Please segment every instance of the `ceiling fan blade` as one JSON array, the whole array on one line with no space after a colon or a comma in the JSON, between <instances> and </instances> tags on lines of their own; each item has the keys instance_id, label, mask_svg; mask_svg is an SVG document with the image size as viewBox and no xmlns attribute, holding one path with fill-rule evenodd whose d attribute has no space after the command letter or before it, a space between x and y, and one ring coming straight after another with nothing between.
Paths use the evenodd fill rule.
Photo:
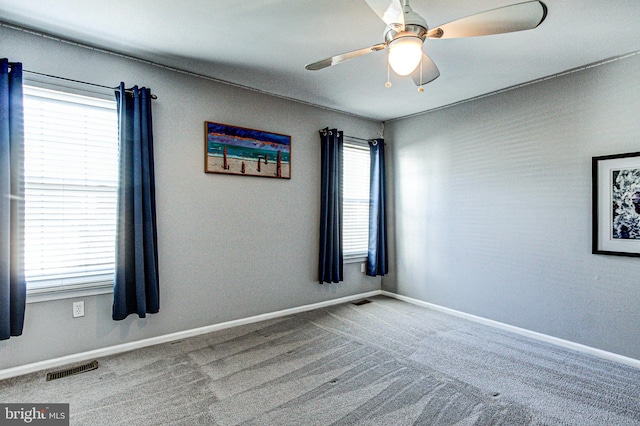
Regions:
<instances>
[{"instance_id":1,"label":"ceiling fan blade","mask_svg":"<svg viewBox=\"0 0 640 426\"><path fill-rule=\"evenodd\" d=\"M306 65L304 69L311 70L319 70L366 54L384 49L387 45L385 43L381 43L373 46L348 52L333 56L311 64Z\"/></svg>"},{"instance_id":2,"label":"ceiling fan blade","mask_svg":"<svg viewBox=\"0 0 640 426\"><path fill-rule=\"evenodd\" d=\"M427 55L423 53L421 65L416 68L411 75L414 82L417 86L421 86L430 82L441 76L438 68L432 59Z\"/></svg>"},{"instance_id":3,"label":"ceiling fan blade","mask_svg":"<svg viewBox=\"0 0 640 426\"><path fill-rule=\"evenodd\" d=\"M540 1L531 1L498 8L456 20L432 29L428 31L427 37L432 38L457 38L490 35L526 30L535 28L543 22L547 14L547 8L545 4Z\"/></svg>"},{"instance_id":4,"label":"ceiling fan blade","mask_svg":"<svg viewBox=\"0 0 640 426\"><path fill-rule=\"evenodd\" d=\"M383 0L365 0L369 6L387 25L392 24L399 24L404 26L404 10L400 0Z\"/></svg>"}]
</instances>

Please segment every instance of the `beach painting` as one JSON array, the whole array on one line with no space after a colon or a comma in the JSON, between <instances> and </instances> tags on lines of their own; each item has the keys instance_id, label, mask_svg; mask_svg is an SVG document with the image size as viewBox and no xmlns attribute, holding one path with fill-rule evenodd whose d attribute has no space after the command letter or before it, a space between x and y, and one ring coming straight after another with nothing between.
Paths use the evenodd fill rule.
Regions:
<instances>
[{"instance_id":1,"label":"beach painting","mask_svg":"<svg viewBox=\"0 0 640 426\"><path fill-rule=\"evenodd\" d=\"M290 136L206 121L205 126L205 172L238 175L255 176L290 179L291 175L291 140Z\"/></svg>"}]
</instances>

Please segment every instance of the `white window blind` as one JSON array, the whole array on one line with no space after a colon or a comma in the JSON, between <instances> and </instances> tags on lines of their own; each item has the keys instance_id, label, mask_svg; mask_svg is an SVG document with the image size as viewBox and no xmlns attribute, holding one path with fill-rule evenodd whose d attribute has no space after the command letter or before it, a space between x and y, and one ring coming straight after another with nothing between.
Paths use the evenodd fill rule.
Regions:
<instances>
[{"instance_id":1,"label":"white window blind","mask_svg":"<svg viewBox=\"0 0 640 426\"><path fill-rule=\"evenodd\" d=\"M345 259L366 256L368 249L368 236L370 173L370 156L368 144L345 140L343 154L343 251Z\"/></svg>"},{"instance_id":2,"label":"white window blind","mask_svg":"<svg viewBox=\"0 0 640 426\"><path fill-rule=\"evenodd\" d=\"M80 288L113 282L115 254L115 238L118 171L118 129L115 99L112 101L34 87L25 86L24 97L25 143L25 272L28 290L60 288Z\"/></svg>"}]
</instances>

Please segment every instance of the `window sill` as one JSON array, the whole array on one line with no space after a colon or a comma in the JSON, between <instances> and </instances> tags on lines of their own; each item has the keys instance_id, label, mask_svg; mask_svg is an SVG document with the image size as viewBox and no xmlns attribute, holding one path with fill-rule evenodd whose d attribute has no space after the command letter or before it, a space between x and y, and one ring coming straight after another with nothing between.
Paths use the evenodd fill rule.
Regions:
<instances>
[{"instance_id":1,"label":"window sill","mask_svg":"<svg viewBox=\"0 0 640 426\"><path fill-rule=\"evenodd\" d=\"M348 264L353 263L357 263L366 262L367 260L367 255L353 255L349 256L345 256L343 259L343 263Z\"/></svg>"},{"instance_id":2,"label":"window sill","mask_svg":"<svg viewBox=\"0 0 640 426\"><path fill-rule=\"evenodd\" d=\"M27 290L27 296L26 303L36 303L55 300L75 298L113 293L113 282L97 282L78 285L60 286L36 288Z\"/></svg>"}]
</instances>

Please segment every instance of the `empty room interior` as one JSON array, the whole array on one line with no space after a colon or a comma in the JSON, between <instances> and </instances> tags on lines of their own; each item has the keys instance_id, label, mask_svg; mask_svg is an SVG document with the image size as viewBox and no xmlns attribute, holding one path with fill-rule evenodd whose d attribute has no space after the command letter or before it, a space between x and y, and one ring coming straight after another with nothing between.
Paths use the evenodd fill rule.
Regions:
<instances>
[{"instance_id":1,"label":"empty room interior","mask_svg":"<svg viewBox=\"0 0 640 426\"><path fill-rule=\"evenodd\" d=\"M15 202L26 203L22 249L26 294L19 328L0 339L0 403L22 405L22 417L33 404L68 404L70 424L356 424L381 425L640 424L640 2L382 0L181 1L0 0L0 54L10 79L21 67L24 102L25 180L37 163L42 170L69 170L74 156L30 147L34 99L83 98L93 108L104 105L114 119L114 217L108 226L111 258L107 272L64 275L69 230L58 232L46 248L38 239L53 211L30 215L30 197L46 184L27 184L20 196L2 182L3 213ZM147 284L146 308L140 301L140 269L118 285L121 267L130 260L123 229L135 234L148 225L119 219L124 207L124 104L139 88L150 96L154 264L155 284ZM10 223L2 212L2 327L14 319ZM366 186L364 218L353 213L347 171L353 164L347 152L363 153L366 163L359 176ZM393 56L408 39L419 52L409 72L398 71ZM333 165L326 143L338 145L342 148ZM261 149L237 145L259 137ZM50 380L46 373L66 370L70 375ZM9 158L9 139L2 134L3 157ZM254 160L248 156L280 147ZM61 178L58 189L73 186Z\"/></svg>"}]
</instances>

